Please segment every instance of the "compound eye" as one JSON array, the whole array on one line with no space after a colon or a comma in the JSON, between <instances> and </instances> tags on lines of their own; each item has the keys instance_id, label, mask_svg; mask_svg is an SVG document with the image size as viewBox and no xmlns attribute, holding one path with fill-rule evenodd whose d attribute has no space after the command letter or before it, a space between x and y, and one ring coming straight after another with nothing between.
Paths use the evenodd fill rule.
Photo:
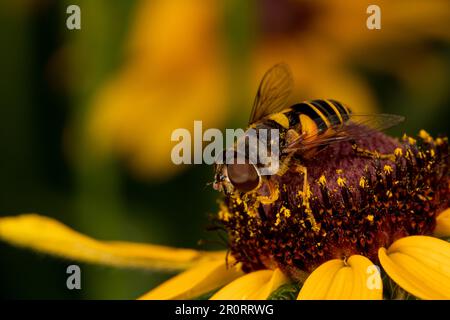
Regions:
<instances>
[{"instance_id":1,"label":"compound eye","mask_svg":"<svg viewBox=\"0 0 450 320\"><path fill-rule=\"evenodd\" d=\"M230 181L236 189L242 192L247 192L253 190L258 186L260 181L260 177L254 165L252 164L227 164L227 174Z\"/></svg>"}]
</instances>

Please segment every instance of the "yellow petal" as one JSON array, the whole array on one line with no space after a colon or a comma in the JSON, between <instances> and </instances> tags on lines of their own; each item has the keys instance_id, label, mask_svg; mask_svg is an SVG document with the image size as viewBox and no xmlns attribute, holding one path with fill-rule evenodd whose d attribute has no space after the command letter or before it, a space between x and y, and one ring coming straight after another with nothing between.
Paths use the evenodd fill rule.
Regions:
<instances>
[{"instance_id":1,"label":"yellow petal","mask_svg":"<svg viewBox=\"0 0 450 320\"><path fill-rule=\"evenodd\" d=\"M425 299L450 299L450 243L436 238L425 236L410 236L398 240L391 245L387 251L385 248L380 248L379 253L380 262L387 274L402 288L418 298Z\"/></svg>"},{"instance_id":2,"label":"yellow petal","mask_svg":"<svg viewBox=\"0 0 450 320\"><path fill-rule=\"evenodd\" d=\"M338 259L331 260L323 264L313 271L304 284L300 291L298 298L303 300L328 299L332 300L341 299L359 299L363 300L376 299L382 299L382 281L378 270L368 258L358 255L353 255L348 259L346 263L342 260Z\"/></svg>"},{"instance_id":3,"label":"yellow petal","mask_svg":"<svg viewBox=\"0 0 450 320\"><path fill-rule=\"evenodd\" d=\"M99 241L79 233L52 218L31 214L25 214L14 217L6 217L0 218L0 239L15 245L74 260L120 267L128 267L158 270L183 270L203 260L216 259L220 256L223 261L225 256L225 252L213 252L209 253L188 249L179 249L156 245L121 242L113 242Z\"/></svg>"},{"instance_id":4,"label":"yellow petal","mask_svg":"<svg viewBox=\"0 0 450 320\"><path fill-rule=\"evenodd\" d=\"M436 220L436 227L434 231L434 235L437 237L450 237L450 208L448 208L439 214Z\"/></svg>"},{"instance_id":5,"label":"yellow petal","mask_svg":"<svg viewBox=\"0 0 450 320\"><path fill-rule=\"evenodd\" d=\"M281 271L279 268L275 269L271 277L268 282L264 285L256 292L249 297L249 299L256 300L266 300L270 295L273 292L281 286L289 282L289 278L284 275Z\"/></svg>"},{"instance_id":6,"label":"yellow petal","mask_svg":"<svg viewBox=\"0 0 450 320\"><path fill-rule=\"evenodd\" d=\"M287 277L278 269L274 271L270 270L262 270L253 272L239 278L224 287L211 297L211 300L262 300L267 299L272 292L282 285L289 281Z\"/></svg>"},{"instance_id":7,"label":"yellow petal","mask_svg":"<svg viewBox=\"0 0 450 320\"><path fill-rule=\"evenodd\" d=\"M203 262L192 268L170 279L151 291L139 298L142 300L157 300L180 299L189 299L197 297L216 289L243 275L243 273L238 266L231 267L226 264L225 259L210 261Z\"/></svg>"}]
</instances>

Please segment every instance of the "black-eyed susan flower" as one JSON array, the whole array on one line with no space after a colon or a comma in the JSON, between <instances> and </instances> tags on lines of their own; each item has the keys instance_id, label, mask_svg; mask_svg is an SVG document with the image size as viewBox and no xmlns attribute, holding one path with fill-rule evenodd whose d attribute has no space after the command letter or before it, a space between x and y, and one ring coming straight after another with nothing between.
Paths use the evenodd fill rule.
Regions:
<instances>
[{"instance_id":1,"label":"black-eyed susan flower","mask_svg":"<svg viewBox=\"0 0 450 320\"><path fill-rule=\"evenodd\" d=\"M257 203L256 198L231 195L224 199L216 220L228 234L230 252L205 252L188 249L179 249L143 244L98 241L73 231L55 220L36 215L0 218L0 238L10 243L67 258L115 266L165 270L186 270L141 297L141 299L189 299L209 294L211 299L379 299L404 298L410 295L422 299L450 299L450 243L443 238L450 236L449 184L448 160L449 150L447 138L433 138L422 130L417 138L405 136L400 142L379 133L357 140L355 144L344 142L332 145L308 163L309 173L307 182L310 186L308 195L303 194L303 178L295 168L290 168L278 181L278 198L271 204Z\"/></svg>"},{"instance_id":2,"label":"black-eyed susan flower","mask_svg":"<svg viewBox=\"0 0 450 320\"><path fill-rule=\"evenodd\" d=\"M434 139L422 130L417 140L406 135L400 143L379 132L356 143L344 143L333 145L313 159L303 163L309 168L308 181L311 194L305 195L302 191L303 177L293 165L285 175L272 177L280 189L277 200L269 205L258 203L258 194L246 197L235 194L225 199L218 219L229 233L231 255L242 264L244 272L259 272L264 269L279 270L291 280L302 284L298 299L364 299L381 298L383 294L381 276L385 278L385 283L392 281L416 297L424 299L450 299L450 243L432 236L449 236L448 229L449 202L448 141L443 138ZM385 298L395 298L389 290L385 290ZM370 150L364 155L360 150Z\"/></svg>"}]
</instances>

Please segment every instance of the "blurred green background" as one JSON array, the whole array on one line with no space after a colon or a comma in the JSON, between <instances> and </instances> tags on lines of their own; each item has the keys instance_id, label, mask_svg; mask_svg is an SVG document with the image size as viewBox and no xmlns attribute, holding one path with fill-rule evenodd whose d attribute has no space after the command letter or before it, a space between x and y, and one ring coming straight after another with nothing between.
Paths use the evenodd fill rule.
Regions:
<instances>
[{"instance_id":1,"label":"blurred green background","mask_svg":"<svg viewBox=\"0 0 450 320\"><path fill-rule=\"evenodd\" d=\"M285 61L291 65L296 81L296 99L334 98L348 104L356 113L388 112L407 116L407 123L391 131L395 136L405 132L413 134L422 128L433 134L447 134L450 102L450 3L446 1L373 1L381 7L381 30L368 30L366 8L372 1L337 2L297 0L227 1L174 0L168 1L104 0L88 1L17 0L0 3L1 65L0 102L0 216L32 212L52 216L79 231L99 239L122 240L205 249L224 249L215 233L207 231L208 215L216 213L218 193L205 185L212 180L212 168L205 165L175 167L170 163L171 131L177 128L192 128L193 120L204 120L204 127L232 128L245 126L255 90L264 71L276 62ZM0 294L1 298L134 299L171 275L133 270L122 270L79 263L82 271L82 291L66 289L66 268L71 262L21 250L0 243ZM72 3L81 7L81 30L68 30L66 9Z\"/></svg>"}]
</instances>

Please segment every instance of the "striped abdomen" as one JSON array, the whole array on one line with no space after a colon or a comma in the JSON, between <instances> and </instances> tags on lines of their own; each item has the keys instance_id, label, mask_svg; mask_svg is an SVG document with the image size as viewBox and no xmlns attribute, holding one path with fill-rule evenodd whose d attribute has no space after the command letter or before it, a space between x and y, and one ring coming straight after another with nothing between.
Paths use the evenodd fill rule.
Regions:
<instances>
[{"instance_id":1,"label":"striped abdomen","mask_svg":"<svg viewBox=\"0 0 450 320\"><path fill-rule=\"evenodd\" d=\"M344 123L349 119L351 112L346 106L334 100L320 99L322 100L314 100L306 101L296 104L285 110L279 113L274 114L268 118L277 124L280 129L285 129L300 127L302 132L306 132L308 134L322 134L331 127L335 128Z\"/></svg>"}]
</instances>

